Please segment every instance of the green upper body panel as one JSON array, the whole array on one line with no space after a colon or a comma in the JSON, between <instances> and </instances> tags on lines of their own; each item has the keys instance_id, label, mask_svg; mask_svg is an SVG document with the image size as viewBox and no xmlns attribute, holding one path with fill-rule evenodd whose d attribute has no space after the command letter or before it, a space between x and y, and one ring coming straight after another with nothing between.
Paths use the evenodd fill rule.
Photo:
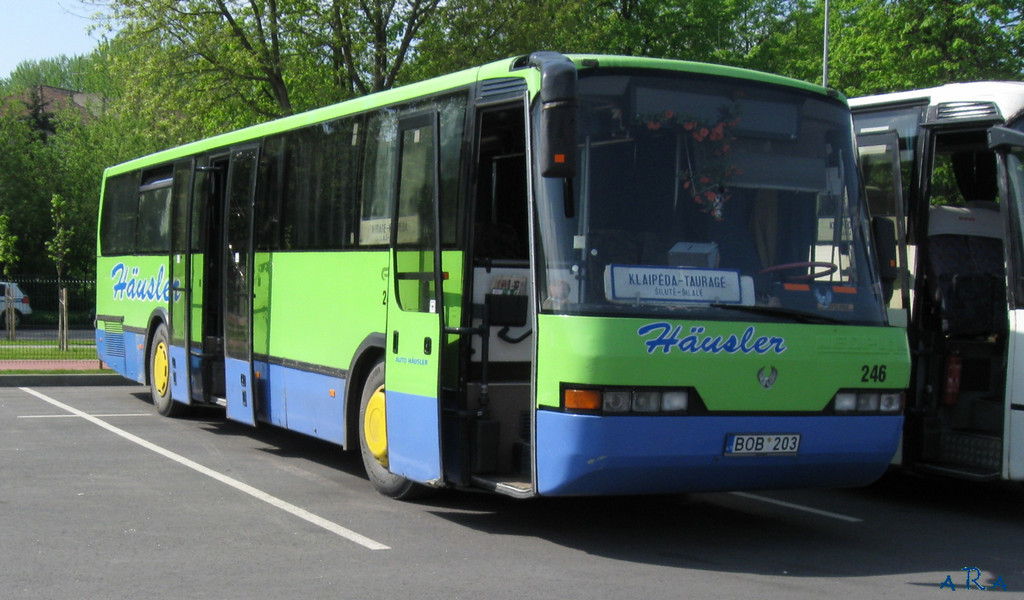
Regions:
<instances>
[{"instance_id":1,"label":"green upper body panel","mask_svg":"<svg viewBox=\"0 0 1024 600\"><path fill-rule=\"evenodd\" d=\"M710 411L821 411L839 389L903 389L909 381L909 356L904 332L898 328L710 321L699 322L625 318L600 318L544 315L538 316L538 405L558 407L560 385L694 387ZM864 368L884 367L884 381L865 377ZM771 386L765 386L759 373L769 377L774 369L776 374Z\"/></svg>"}]
</instances>

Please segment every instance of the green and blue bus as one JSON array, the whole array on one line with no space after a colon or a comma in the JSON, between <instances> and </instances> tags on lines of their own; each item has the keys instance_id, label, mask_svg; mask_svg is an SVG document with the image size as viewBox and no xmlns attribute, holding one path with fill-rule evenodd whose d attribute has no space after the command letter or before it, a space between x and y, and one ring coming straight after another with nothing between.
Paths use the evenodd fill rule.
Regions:
<instances>
[{"instance_id":1,"label":"green and blue bus","mask_svg":"<svg viewBox=\"0 0 1024 600\"><path fill-rule=\"evenodd\" d=\"M476 487L517 497L657 493L867 484L886 470L899 442L910 362L905 334L886 321L887 269L896 234L869 219L859 178L850 110L841 95L814 85L753 71L679 61L537 52L300 114L156 153L105 170L98 239L97 346L101 359L129 379L149 385L156 410L168 416L194 405L223 405L228 420L274 425L360 450L371 483L384 495L404 499L432 487Z\"/></svg>"}]
</instances>

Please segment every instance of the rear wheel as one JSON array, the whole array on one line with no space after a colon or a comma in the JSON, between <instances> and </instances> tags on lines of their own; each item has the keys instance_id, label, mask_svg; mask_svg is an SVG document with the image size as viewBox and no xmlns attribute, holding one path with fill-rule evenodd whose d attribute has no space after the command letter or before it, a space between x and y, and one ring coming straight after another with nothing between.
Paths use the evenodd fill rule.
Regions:
<instances>
[{"instance_id":1,"label":"rear wheel","mask_svg":"<svg viewBox=\"0 0 1024 600\"><path fill-rule=\"evenodd\" d=\"M166 325L160 324L154 333L150 348L149 366L150 370L150 386L153 403L159 414L169 417L179 416L184 413L187 407L177 402L173 401L171 397L170 381L169 338Z\"/></svg>"},{"instance_id":2,"label":"rear wheel","mask_svg":"<svg viewBox=\"0 0 1024 600\"><path fill-rule=\"evenodd\" d=\"M21 313L16 308L12 313L11 317L13 321L13 325L15 329L20 325L22 317ZM0 328L5 329L7 328L7 316L6 311L0 311Z\"/></svg>"},{"instance_id":3,"label":"rear wheel","mask_svg":"<svg viewBox=\"0 0 1024 600\"><path fill-rule=\"evenodd\" d=\"M386 419L385 368L381 360L371 370L364 384L361 396L358 426L361 457L368 477L376 490L383 495L400 500L412 499L425 493L427 488L402 476L391 473L388 468L388 451Z\"/></svg>"}]
</instances>

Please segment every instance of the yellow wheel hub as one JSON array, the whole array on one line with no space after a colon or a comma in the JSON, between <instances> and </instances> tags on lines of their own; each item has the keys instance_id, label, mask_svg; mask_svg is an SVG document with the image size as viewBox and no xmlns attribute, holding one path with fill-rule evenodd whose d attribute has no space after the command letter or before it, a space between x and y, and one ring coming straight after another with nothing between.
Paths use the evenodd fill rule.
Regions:
<instances>
[{"instance_id":1,"label":"yellow wheel hub","mask_svg":"<svg viewBox=\"0 0 1024 600\"><path fill-rule=\"evenodd\" d=\"M364 434L368 450L381 465L388 467L388 456L385 395L384 387L382 385L373 393L368 402L364 416Z\"/></svg>"},{"instance_id":2,"label":"yellow wheel hub","mask_svg":"<svg viewBox=\"0 0 1024 600\"><path fill-rule=\"evenodd\" d=\"M164 397L168 391L169 381L169 371L168 348L164 342L160 342L157 346L154 355L152 370L152 375L154 386L159 396Z\"/></svg>"}]
</instances>

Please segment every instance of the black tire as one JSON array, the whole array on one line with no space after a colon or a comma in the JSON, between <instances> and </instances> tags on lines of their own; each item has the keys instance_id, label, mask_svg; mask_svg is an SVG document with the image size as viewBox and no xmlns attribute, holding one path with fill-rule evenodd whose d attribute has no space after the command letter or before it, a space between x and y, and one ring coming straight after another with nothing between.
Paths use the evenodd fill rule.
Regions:
<instances>
[{"instance_id":1,"label":"black tire","mask_svg":"<svg viewBox=\"0 0 1024 600\"><path fill-rule=\"evenodd\" d=\"M150 390L153 403L158 413L167 417L174 417L183 415L188 407L180 403L174 401L171 397L169 349L169 337L167 328L165 324L160 324L155 331L150 344L149 361L150 377Z\"/></svg>"},{"instance_id":2,"label":"black tire","mask_svg":"<svg viewBox=\"0 0 1024 600\"><path fill-rule=\"evenodd\" d=\"M19 310L15 309L13 312L13 324L15 329L17 329L22 321L22 315ZM7 329L7 317L5 309L4 311L0 311L0 329Z\"/></svg>"},{"instance_id":3,"label":"black tire","mask_svg":"<svg viewBox=\"0 0 1024 600\"><path fill-rule=\"evenodd\" d=\"M400 500L410 500L424 495L429 489L424 486L416 483L402 476L394 474L372 454L367 442L365 422L367 410L370 400L378 390L383 391L385 380L385 366L383 361L378 361L371 370L363 386L360 401L360 406L357 426L359 434L360 451L365 470L372 485L381 495Z\"/></svg>"}]
</instances>

